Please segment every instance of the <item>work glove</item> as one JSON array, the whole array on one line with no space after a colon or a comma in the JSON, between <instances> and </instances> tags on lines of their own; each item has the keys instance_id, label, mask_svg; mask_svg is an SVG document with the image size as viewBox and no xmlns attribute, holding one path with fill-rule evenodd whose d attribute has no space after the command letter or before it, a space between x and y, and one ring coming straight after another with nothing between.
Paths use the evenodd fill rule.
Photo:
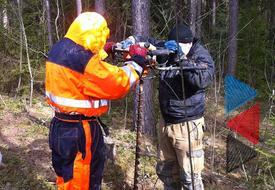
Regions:
<instances>
[{"instance_id":1,"label":"work glove","mask_svg":"<svg viewBox=\"0 0 275 190\"><path fill-rule=\"evenodd\" d=\"M147 56L148 51L149 50L145 48L140 46L141 45L136 44L135 45L131 45L129 49L129 53L131 57L136 56L134 55L138 55L144 58Z\"/></svg>"},{"instance_id":2,"label":"work glove","mask_svg":"<svg viewBox=\"0 0 275 190\"><path fill-rule=\"evenodd\" d=\"M135 38L133 36L129 36L128 38L120 42L121 46L122 49L126 49L130 47L130 46L135 44L136 42Z\"/></svg>"},{"instance_id":3,"label":"work glove","mask_svg":"<svg viewBox=\"0 0 275 190\"><path fill-rule=\"evenodd\" d=\"M137 45L131 45L129 48L129 55L132 57L129 59L135 62L139 65L144 69L145 69L148 64L148 60L146 58L148 51L146 48L140 47L142 46L135 44Z\"/></svg>"},{"instance_id":4,"label":"work glove","mask_svg":"<svg viewBox=\"0 0 275 190\"><path fill-rule=\"evenodd\" d=\"M164 45L166 49L176 52L178 52L181 57L183 54L183 52L181 48L175 40L168 40L170 41L166 41Z\"/></svg>"},{"instance_id":5,"label":"work glove","mask_svg":"<svg viewBox=\"0 0 275 190\"><path fill-rule=\"evenodd\" d=\"M148 61L145 57L146 57L148 50L145 48L141 47L138 45L131 45L129 48L129 52L130 60L129 58L125 59L128 60L124 63L132 65L140 77L143 75L144 71L146 68L149 62Z\"/></svg>"},{"instance_id":6,"label":"work glove","mask_svg":"<svg viewBox=\"0 0 275 190\"><path fill-rule=\"evenodd\" d=\"M107 42L104 47L104 51L109 55L113 53L114 53L113 50L115 46L115 43L113 42Z\"/></svg>"}]
</instances>

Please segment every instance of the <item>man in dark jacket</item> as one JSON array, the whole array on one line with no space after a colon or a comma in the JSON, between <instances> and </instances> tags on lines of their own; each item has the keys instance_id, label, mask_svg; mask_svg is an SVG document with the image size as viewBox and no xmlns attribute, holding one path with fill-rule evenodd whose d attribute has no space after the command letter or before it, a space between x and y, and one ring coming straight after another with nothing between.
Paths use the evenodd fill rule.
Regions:
<instances>
[{"instance_id":1,"label":"man in dark jacket","mask_svg":"<svg viewBox=\"0 0 275 190\"><path fill-rule=\"evenodd\" d=\"M187 190L193 189L192 182L192 176L195 190L200 190L204 189L201 176L201 172L204 167L204 154L202 142L203 135L204 121L203 115L204 113L205 89L210 85L213 80L214 72L214 63L212 58L208 51L202 46L198 40L194 39L190 28L185 25L178 25L170 31L168 38L169 41L165 43L165 47L169 49L173 49L176 43L177 54L164 59L160 57L159 62L166 62L166 66L189 67L204 67L205 69L201 70L197 69L181 70L168 70L160 72L159 89L159 99L161 112L164 120L164 124L160 129L159 135L160 161L157 165L157 173L160 179L164 182L165 190L179 190L183 188Z\"/></svg>"}]
</instances>

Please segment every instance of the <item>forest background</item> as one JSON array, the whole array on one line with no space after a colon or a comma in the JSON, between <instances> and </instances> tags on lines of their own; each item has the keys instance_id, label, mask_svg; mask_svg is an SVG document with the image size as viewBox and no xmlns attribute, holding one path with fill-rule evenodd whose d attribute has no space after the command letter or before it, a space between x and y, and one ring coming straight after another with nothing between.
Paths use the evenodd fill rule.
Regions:
<instances>
[{"instance_id":1,"label":"forest background","mask_svg":"<svg viewBox=\"0 0 275 190\"><path fill-rule=\"evenodd\" d=\"M216 68L215 81L207 92L207 101L206 122L208 126L205 139L206 153L206 170L204 176L207 189L274 189L275 185L274 177L275 173L275 128L274 98L275 94L275 46L275 1L271 0L144 0L137 1L133 0L78 0L74 1L54 0L0 0L0 123L0 151L3 156L3 163L0 167L0 189L54 189L54 174L50 162L50 154L47 143L48 124L52 115L52 110L44 103L44 84L46 55L53 43L61 39L72 22L80 12L96 10L104 15L109 25L111 32L110 41L120 41L134 34L148 35L160 39L166 39L169 30L178 22L189 24L196 37L200 39L209 50L214 59ZM230 117L224 117L224 77L229 73L257 90L257 96L256 100L261 106L260 143L253 147L259 153L256 159L234 172L227 174L225 170L226 135L230 132L225 123ZM122 100L112 102L111 110L101 119L110 127L112 139L117 146L117 157L115 161L108 161L104 178L104 189L130 189L133 182L135 135L133 128L137 115L134 91ZM147 153L142 158L142 183L145 189L161 188L161 184L156 175L154 167L157 153L156 131L159 120L159 115L157 87L158 82L156 74L152 74L152 79L145 82L143 129ZM233 113L235 115L253 105L252 102Z\"/></svg>"}]
</instances>

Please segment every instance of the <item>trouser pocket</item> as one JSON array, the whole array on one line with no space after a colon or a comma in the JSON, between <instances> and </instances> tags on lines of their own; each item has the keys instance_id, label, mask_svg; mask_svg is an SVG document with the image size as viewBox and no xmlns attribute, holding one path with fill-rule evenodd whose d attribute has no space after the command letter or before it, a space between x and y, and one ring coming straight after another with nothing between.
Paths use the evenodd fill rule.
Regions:
<instances>
[{"instance_id":1,"label":"trouser pocket","mask_svg":"<svg viewBox=\"0 0 275 190\"><path fill-rule=\"evenodd\" d=\"M191 124L190 130L191 138L195 143L196 141L197 146L202 145L202 141L204 130L204 118L199 118L201 119L194 120L190 122Z\"/></svg>"}]
</instances>

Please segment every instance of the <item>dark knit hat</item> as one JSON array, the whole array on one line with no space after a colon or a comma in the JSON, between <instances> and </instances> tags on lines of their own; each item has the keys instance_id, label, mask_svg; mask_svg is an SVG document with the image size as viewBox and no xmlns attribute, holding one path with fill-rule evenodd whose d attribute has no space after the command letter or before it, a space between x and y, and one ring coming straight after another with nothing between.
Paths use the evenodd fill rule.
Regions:
<instances>
[{"instance_id":1,"label":"dark knit hat","mask_svg":"<svg viewBox=\"0 0 275 190\"><path fill-rule=\"evenodd\" d=\"M181 24L177 26L176 26L170 31L168 36L168 40L174 40L179 42L180 43L189 43L193 41L193 35L191 30L187 25ZM178 34L178 38L177 36Z\"/></svg>"}]
</instances>

